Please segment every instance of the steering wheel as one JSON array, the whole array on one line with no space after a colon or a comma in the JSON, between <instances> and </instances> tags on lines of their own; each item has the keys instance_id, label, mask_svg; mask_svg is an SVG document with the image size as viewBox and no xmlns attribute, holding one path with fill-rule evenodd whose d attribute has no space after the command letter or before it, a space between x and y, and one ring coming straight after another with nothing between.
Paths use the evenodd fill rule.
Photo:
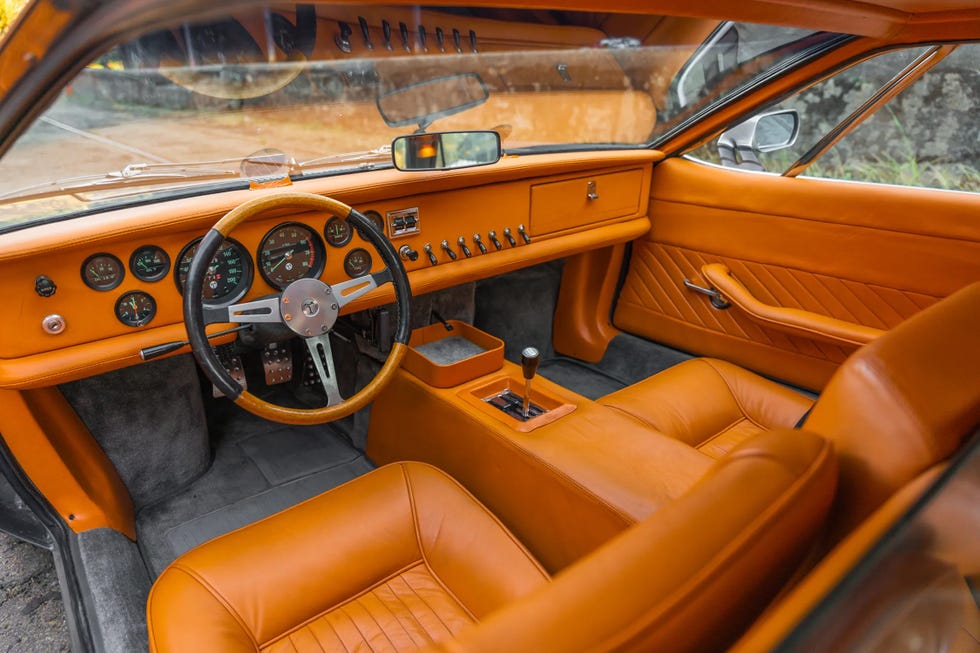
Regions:
<instances>
[{"instance_id":1,"label":"steering wheel","mask_svg":"<svg viewBox=\"0 0 980 653\"><path fill-rule=\"evenodd\" d=\"M205 374L223 393L241 407L263 418L288 424L318 424L342 418L367 405L392 378L403 358L410 334L410 286L404 266L393 246L369 219L358 211L335 199L304 193L284 193L254 199L240 205L221 218L204 237L197 248L186 277L183 298L183 311L190 344L194 355ZM222 242L236 226L256 215L284 208L313 209L347 219L375 248L386 266L385 270L330 285L316 278L305 278L292 282L278 294L221 308L206 307L201 299L205 275ZM243 389L226 370L209 344L205 329L209 323L280 323L305 340L328 398L327 407L304 409L285 407L262 400ZM388 282L393 284L397 309L397 326L392 347L384 364L372 381L352 397L343 400L339 393L329 336L341 309L355 299Z\"/></svg>"}]
</instances>

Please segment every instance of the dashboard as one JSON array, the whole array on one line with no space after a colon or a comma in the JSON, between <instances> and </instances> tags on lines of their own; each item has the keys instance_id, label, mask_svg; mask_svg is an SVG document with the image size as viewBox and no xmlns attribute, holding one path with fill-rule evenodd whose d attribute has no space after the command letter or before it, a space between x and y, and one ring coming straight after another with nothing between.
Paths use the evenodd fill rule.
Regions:
<instances>
[{"instance_id":1,"label":"dashboard","mask_svg":"<svg viewBox=\"0 0 980 653\"><path fill-rule=\"evenodd\" d=\"M203 234L229 210L260 193L282 193L283 189L224 193L126 209L0 235L0 300L7 309L0 317L0 388L42 387L140 362L139 349L185 338L182 310L183 283L195 248ZM329 195L362 211L391 242L401 257L416 295L568 255L637 238L650 229L647 208L652 164L662 156L653 150L508 157L492 167L435 173L407 173L389 170L303 181L286 190ZM201 299L206 305L221 306L274 294L296 279L313 276L331 284L383 270L380 257L368 241L341 217L322 212L281 210L256 217L235 229L210 264ZM347 305L347 313L391 302L394 294L388 284Z\"/></svg>"}]
</instances>

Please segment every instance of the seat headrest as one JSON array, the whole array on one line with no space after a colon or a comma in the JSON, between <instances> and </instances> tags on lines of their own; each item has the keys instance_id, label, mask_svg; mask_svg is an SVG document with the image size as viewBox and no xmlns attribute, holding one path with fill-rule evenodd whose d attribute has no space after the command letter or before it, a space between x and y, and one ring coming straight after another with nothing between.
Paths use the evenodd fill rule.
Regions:
<instances>
[{"instance_id":1,"label":"seat headrest","mask_svg":"<svg viewBox=\"0 0 980 653\"><path fill-rule=\"evenodd\" d=\"M802 427L833 440L840 462L840 486L831 524L831 539L835 542L897 490L926 469L953 454L980 422L980 281L965 288L917 314L854 353L833 376Z\"/></svg>"}]
</instances>

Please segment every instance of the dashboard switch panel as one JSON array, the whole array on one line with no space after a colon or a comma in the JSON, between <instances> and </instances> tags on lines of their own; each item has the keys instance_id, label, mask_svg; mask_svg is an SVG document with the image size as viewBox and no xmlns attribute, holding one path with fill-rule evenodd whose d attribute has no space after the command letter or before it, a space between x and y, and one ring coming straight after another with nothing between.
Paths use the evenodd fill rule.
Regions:
<instances>
[{"instance_id":1,"label":"dashboard switch panel","mask_svg":"<svg viewBox=\"0 0 980 653\"><path fill-rule=\"evenodd\" d=\"M420 225L419 212L417 207L390 211L386 215L389 228L390 237L394 238L416 234L421 231Z\"/></svg>"}]
</instances>

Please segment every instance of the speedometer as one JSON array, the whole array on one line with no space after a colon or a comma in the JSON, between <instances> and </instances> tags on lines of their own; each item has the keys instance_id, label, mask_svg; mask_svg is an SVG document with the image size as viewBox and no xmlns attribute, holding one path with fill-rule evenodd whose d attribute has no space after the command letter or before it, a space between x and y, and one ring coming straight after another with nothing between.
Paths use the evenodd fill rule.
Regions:
<instances>
[{"instance_id":1,"label":"speedometer","mask_svg":"<svg viewBox=\"0 0 980 653\"><path fill-rule=\"evenodd\" d=\"M202 291L202 298L205 304L212 305L228 304L238 300L248 291L252 278L251 260L247 252L241 244L231 239L225 239L214 256L205 274ZM187 275L195 252L200 242L200 238L189 244L181 251L175 271L175 280L179 291L183 293Z\"/></svg>"},{"instance_id":2,"label":"speedometer","mask_svg":"<svg viewBox=\"0 0 980 653\"><path fill-rule=\"evenodd\" d=\"M324 267L325 249L321 239L313 229L298 223L284 223L276 227L264 236L258 251L258 267L264 279L275 288L283 289L289 284L302 278L319 276Z\"/></svg>"}]
</instances>

